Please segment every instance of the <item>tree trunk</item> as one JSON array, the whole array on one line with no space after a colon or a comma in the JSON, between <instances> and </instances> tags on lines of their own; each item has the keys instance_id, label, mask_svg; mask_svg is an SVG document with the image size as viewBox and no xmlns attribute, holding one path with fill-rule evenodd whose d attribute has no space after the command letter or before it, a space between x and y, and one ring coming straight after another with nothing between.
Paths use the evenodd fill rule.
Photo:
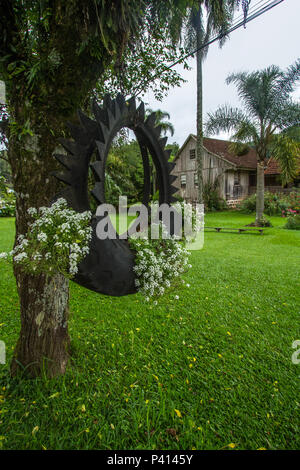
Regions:
<instances>
[{"instance_id":1,"label":"tree trunk","mask_svg":"<svg viewBox=\"0 0 300 470\"><path fill-rule=\"evenodd\" d=\"M198 187L198 201L201 205L203 202L203 159L204 155L203 142L203 102L202 69L202 59L203 61L202 51L198 50L197 53L197 138L196 149L197 165ZM198 49L202 46L203 40L200 25L198 25L197 32L197 49ZM199 15L198 21L202 21L199 7L198 17Z\"/></svg>"},{"instance_id":2,"label":"tree trunk","mask_svg":"<svg viewBox=\"0 0 300 470\"><path fill-rule=\"evenodd\" d=\"M69 340L68 331L68 302L69 298L68 281L61 274L50 277L43 275L33 275L23 272L21 267L15 264L14 269L20 301L21 319L21 330L11 366L12 376L24 370L31 376L39 376L43 370L49 376L64 374L67 365ZM32 220L27 212L29 207L49 206L58 188L58 183L51 174L56 165L53 155L56 145L57 136L62 135L63 129L62 119L58 117L43 116L41 120L43 127L34 133L27 133L22 138L20 134L10 136L9 143L9 158L12 169L13 182L16 193L16 238L21 234L26 235L29 224ZM15 114L19 114L17 122L24 122L22 116L29 112L18 106L15 110ZM31 110L32 114L38 111Z\"/></svg>"},{"instance_id":3,"label":"tree trunk","mask_svg":"<svg viewBox=\"0 0 300 470\"><path fill-rule=\"evenodd\" d=\"M44 371L48 377L64 374L67 366L69 341L68 330L68 302L69 298L68 287L68 281L61 275L57 275L50 278L44 275L34 276L18 271L16 277L20 299L21 319L21 327L20 336L15 349L13 360L11 366L11 371L12 375L16 375L20 371L24 371L31 376L38 376Z\"/></svg>"},{"instance_id":4,"label":"tree trunk","mask_svg":"<svg viewBox=\"0 0 300 470\"><path fill-rule=\"evenodd\" d=\"M264 211L264 162L260 160L257 164L257 181L256 202L256 224L258 224L263 215Z\"/></svg>"}]
</instances>

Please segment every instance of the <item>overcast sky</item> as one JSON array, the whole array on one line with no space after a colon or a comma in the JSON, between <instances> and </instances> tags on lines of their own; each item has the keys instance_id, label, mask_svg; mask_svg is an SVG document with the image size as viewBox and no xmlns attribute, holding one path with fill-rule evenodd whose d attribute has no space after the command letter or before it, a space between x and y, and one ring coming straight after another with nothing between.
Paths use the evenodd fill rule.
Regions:
<instances>
[{"instance_id":1,"label":"overcast sky","mask_svg":"<svg viewBox=\"0 0 300 470\"><path fill-rule=\"evenodd\" d=\"M203 66L203 105L204 118L208 112L213 111L221 104L228 103L234 106L240 105L238 99L234 85L226 85L225 80L229 73L240 71L251 71L267 67L272 64L285 68L295 61L300 55L300 0L284 0L283 2L258 18L247 24L246 29L240 28L232 33L221 50L216 42L211 45L206 59ZM175 129L174 137L169 137L168 142L176 141L181 146L190 133L196 133L196 59L191 59L189 64L193 69L189 71L182 71L182 67L178 68L187 82L180 87L171 89L167 97L161 102L157 102L151 93L146 94L143 99L154 110L159 108L169 113ZM300 100L300 86L295 93L295 98ZM226 134L219 134L218 138L227 138ZM252 5L258 4L259 0L252 0Z\"/></svg>"}]
</instances>

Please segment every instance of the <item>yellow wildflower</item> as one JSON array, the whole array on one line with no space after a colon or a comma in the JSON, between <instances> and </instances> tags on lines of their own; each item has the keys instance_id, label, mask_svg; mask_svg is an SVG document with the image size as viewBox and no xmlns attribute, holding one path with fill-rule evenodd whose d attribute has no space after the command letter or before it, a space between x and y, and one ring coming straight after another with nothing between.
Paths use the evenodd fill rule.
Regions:
<instances>
[{"instance_id":1,"label":"yellow wildflower","mask_svg":"<svg viewBox=\"0 0 300 470\"><path fill-rule=\"evenodd\" d=\"M32 431L32 435L34 436L38 431L39 430L39 426L35 426Z\"/></svg>"}]
</instances>

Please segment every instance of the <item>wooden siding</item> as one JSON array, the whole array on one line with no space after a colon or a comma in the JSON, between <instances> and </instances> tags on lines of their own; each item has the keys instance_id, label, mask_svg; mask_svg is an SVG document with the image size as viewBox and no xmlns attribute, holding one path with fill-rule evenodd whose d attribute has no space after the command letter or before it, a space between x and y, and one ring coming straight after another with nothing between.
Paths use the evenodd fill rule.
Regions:
<instances>
[{"instance_id":1,"label":"wooden siding","mask_svg":"<svg viewBox=\"0 0 300 470\"><path fill-rule=\"evenodd\" d=\"M213 182L218 176L220 180L219 189L219 196L225 199L240 198L244 197L248 194L249 182L249 172L245 170L237 171L234 164L221 157L211 153L205 149L204 153L203 168L203 179L204 183L209 181ZM178 189L177 195L180 195L186 202L195 202L197 199L197 186L194 179L197 172L196 162L196 158L190 159L190 151L196 149L196 144L195 139L191 137L182 150L175 161L176 164L172 173L178 177L174 184ZM181 175L186 175L186 186L181 185ZM239 181L239 184L234 184L235 181Z\"/></svg>"}]
</instances>

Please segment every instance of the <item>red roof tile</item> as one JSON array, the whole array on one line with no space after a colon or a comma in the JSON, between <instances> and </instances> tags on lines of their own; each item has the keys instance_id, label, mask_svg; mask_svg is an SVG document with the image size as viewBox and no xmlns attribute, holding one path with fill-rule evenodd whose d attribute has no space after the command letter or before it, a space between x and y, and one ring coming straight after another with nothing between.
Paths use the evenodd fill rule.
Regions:
<instances>
[{"instance_id":1,"label":"red roof tile","mask_svg":"<svg viewBox=\"0 0 300 470\"><path fill-rule=\"evenodd\" d=\"M275 174L279 174L281 173L279 165L277 161L276 161L272 158L270 158L268 162L267 167L265 171L265 174L269 174L270 175Z\"/></svg>"},{"instance_id":2,"label":"red roof tile","mask_svg":"<svg viewBox=\"0 0 300 470\"><path fill-rule=\"evenodd\" d=\"M254 149L250 149L245 155L238 156L231 153L229 149L231 142L217 139L208 138L204 138L203 142L204 146L208 151L220 156L233 163L240 168L245 168L256 169L257 165L257 158L256 153Z\"/></svg>"}]
</instances>

